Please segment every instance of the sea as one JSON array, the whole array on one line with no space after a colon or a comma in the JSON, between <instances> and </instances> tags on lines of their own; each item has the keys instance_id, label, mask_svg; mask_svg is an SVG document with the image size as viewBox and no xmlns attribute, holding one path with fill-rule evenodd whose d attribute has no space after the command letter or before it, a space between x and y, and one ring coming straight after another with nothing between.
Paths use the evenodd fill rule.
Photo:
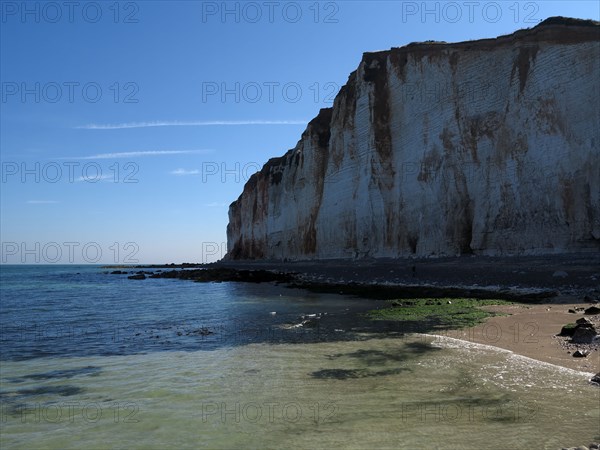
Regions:
<instances>
[{"instance_id":1,"label":"sea","mask_svg":"<svg viewBox=\"0 0 600 450\"><path fill-rule=\"evenodd\" d=\"M338 294L321 294L270 283L199 283L174 279L131 280L100 266L2 265L0 273L0 449L356 449L554 449L600 442L600 389L587 382L591 375L532 360L501 349L447 337L407 332L401 325L374 329L364 313L380 303Z\"/></svg>"}]
</instances>

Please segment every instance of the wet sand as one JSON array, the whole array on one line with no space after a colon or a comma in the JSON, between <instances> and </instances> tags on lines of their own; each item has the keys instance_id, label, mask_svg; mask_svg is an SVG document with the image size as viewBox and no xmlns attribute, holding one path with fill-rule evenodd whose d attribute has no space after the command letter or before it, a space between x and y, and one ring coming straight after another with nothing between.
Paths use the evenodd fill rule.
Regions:
<instances>
[{"instance_id":1,"label":"wet sand","mask_svg":"<svg viewBox=\"0 0 600 450\"><path fill-rule=\"evenodd\" d=\"M431 334L437 334L502 348L523 356L580 371L596 373L600 371L600 345L581 345L569 344L570 338L556 336L564 325L582 317L588 318L600 329L600 315L593 316L580 314L573 314L566 312L574 306L589 307L589 304L575 304L545 303L533 305L506 305L484 306L482 309L507 315L491 317L484 323L471 328ZM590 349L590 354L584 358L573 357L572 353L577 349Z\"/></svg>"}]
</instances>

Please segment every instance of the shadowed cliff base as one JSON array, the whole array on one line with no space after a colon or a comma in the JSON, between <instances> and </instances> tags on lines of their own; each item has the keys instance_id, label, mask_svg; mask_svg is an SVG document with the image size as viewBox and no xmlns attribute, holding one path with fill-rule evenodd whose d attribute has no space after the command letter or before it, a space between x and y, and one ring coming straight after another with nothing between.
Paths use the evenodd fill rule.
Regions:
<instances>
[{"instance_id":1,"label":"shadowed cliff base","mask_svg":"<svg viewBox=\"0 0 600 450\"><path fill-rule=\"evenodd\" d=\"M372 298L408 298L416 296L494 298L533 300L554 297L567 300L580 301L585 297L600 299L600 255L589 253L556 255L501 257L468 256L458 257L409 259L380 259L349 261L339 260L291 262L271 261L222 261L206 266L244 270L270 270L294 274L298 287L321 290L327 292L342 291Z\"/></svg>"},{"instance_id":2,"label":"shadowed cliff base","mask_svg":"<svg viewBox=\"0 0 600 450\"><path fill-rule=\"evenodd\" d=\"M209 264L189 264L174 266L185 270L157 270L152 272L136 271L132 272L118 271L112 272L120 275L131 274L152 278L172 278L203 282L270 282L283 283L291 287L321 292L338 293L374 299L395 299L420 297L441 298L453 298L464 297L486 299L500 299L533 302L556 297L555 302L576 302L600 300L600 255L588 253L555 255L500 257L466 256L449 258L395 259L380 259L349 261L341 260L285 262L281 261L234 261L224 260ZM129 268L169 268L170 264L146 266L129 266Z\"/></svg>"}]
</instances>

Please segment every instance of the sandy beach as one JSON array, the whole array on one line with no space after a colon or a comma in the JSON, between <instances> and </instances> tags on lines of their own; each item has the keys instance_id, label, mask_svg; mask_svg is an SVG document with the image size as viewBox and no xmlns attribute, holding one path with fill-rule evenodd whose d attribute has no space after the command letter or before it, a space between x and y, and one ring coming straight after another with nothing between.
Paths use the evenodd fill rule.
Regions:
<instances>
[{"instance_id":1,"label":"sandy beach","mask_svg":"<svg viewBox=\"0 0 600 450\"><path fill-rule=\"evenodd\" d=\"M553 302L533 305L524 305L520 304L508 305L485 306L481 309L502 314L488 319L482 324L466 329L449 331L437 334L502 348L533 359L580 371L596 373L600 371L600 346L569 344L570 338L556 336L560 331L563 325L572 322L581 317L585 317L600 326L600 316L567 313L568 309L575 307L589 307L589 304L569 304ZM587 357L582 358L572 357L573 352L577 349L587 349L592 350Z\"/></svg>"}]
</instances>

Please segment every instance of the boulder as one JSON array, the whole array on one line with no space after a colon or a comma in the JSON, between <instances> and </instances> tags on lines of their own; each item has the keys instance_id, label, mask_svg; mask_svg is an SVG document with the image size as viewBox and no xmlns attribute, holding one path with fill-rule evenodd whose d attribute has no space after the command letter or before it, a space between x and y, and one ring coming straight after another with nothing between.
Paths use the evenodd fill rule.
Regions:
<instances>
[{"instance_id":1,"label":"boulder","mask_svg":"<svg viewBox=\"0 0 600 450\"><path fill-rule=\"evenodd\" d=\"M580 325L576 327L576 328L572 336L572 342L578 344L591 344L594 338L598 335L594 327L589 327L584 325Z\"/></svg>"},{"instance_id":2,"label":"boulder","mask_svg":"<svg viewBox=\"0 0 600 450\"><path fill-rule=\"evenodd\" d=\"M585 310L585 314L589 315L593 315L600 314L600 308L595 306L592 306L586 309Z\"/></svg>"},{"instance_id":3,"label":"boulder","mask_svg":"<svg viewBox=\"0 0 600 450\"><path fill-rule=\"evenodd\" d=\"M575 357L587 357L590 352L587 350L576 350L573 354L572 356Z\"/></svg>"},{"instance_id":4,"label":"boulder","mask_svg":"<svg viewBox=\"0 0 600 450\"><path fill-rule=\"evenodd\" d=\"M129 276L128 275L128 279L137 280L145 280L146 278L147 277L143 274L138 274Z\"/></svg>"},{"instance_id":5,"label":"boulder","mask_svg":"<svg viewBox=\"0 0 600 450\"><path fill-rule=\"evenodd\" d=\"M558 336L565 336L569 337L573 336L577 326L575 323L570 323L564 326L563 326Z\"/></svg>"},{"instance_id":6,"label":"boulder","mask_svg":"<svg viewBox=\"0 0 600 450\"><path fill-rule=\"evenodd\" d=\"M597 373L597 374L592 377L590 381L594 383L596 383L600 385L600 372Z\"/></svg>"}]
</instances>

